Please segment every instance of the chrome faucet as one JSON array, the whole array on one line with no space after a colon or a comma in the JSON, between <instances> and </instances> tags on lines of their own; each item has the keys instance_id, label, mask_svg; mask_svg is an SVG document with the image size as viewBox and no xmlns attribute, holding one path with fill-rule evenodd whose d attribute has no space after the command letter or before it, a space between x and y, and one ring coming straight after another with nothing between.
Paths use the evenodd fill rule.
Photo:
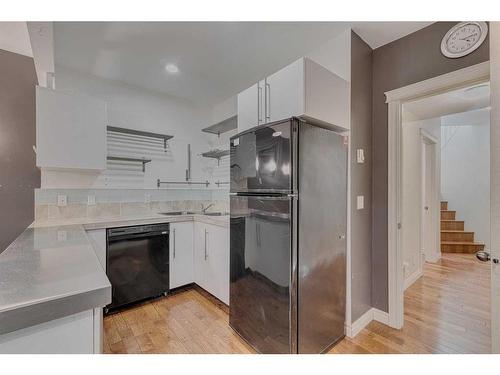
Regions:
<instances>
[{"instance_id":1,"label":"chrome faucet","mask_svg":"<svg viewBox=\"0 0 500 375\"><path fill-rule=\"evenodd\" d=\"M213 206L214 206L214 204L210 204L205 207L203 206L205 205L201 204L202 209L201 210L204 215L208 209Z\"/></svg>"}]
</instances>

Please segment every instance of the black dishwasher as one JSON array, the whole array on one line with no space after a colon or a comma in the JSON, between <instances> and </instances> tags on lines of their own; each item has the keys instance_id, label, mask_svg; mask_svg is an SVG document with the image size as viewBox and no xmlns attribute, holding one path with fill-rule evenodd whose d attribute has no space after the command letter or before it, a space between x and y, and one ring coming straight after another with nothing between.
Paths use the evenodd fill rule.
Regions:
<instances>
[{"instance_id":1,"label":"black dishwasher","mask_svg":"<svg viewBox=\"0 0 500 375\"><path fill-rule=\"evenodd\" d=\"M169 223L107 229L107 274L112 286L112 303L106 307L105 311L109 312L132 303L166 294L169 289Z\"/></svg>"}]
</instances>

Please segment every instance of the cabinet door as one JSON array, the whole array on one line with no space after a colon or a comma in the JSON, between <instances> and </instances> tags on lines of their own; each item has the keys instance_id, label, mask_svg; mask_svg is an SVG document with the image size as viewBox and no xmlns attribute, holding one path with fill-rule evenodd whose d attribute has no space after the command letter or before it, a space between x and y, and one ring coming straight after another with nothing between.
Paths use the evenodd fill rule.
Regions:
<instances>
[{"instance_id":1,"label":"cabinet door","mask_svg":"<svg viewBox=\"0 0 500 375\"><path fill-rule=\"evenodd\" d=\"M193 246L193 222L186 222L184 223L172 223L170 226L170 249L169 253L170 259L170 276L170 288L175 288L192 283L194 281Z\"/></svg>"},{"instance_id":2,"label":"cabinet door","mask_svg":"<svg viewBox=\"0 0 500 375\"><path fill-rule=\"evenodd\" d=\"M208 291L223 302L229 305L229 229L222 227L213 225L209 225L207 229L208 237L207 235L208 249L206 275Z\"/></svg>"},{"instance_id":3,"label":"cabinet door","mask_svg":"<svg viewBox=\"0 0 500 375\"><path fill-rule=\"evenodd\" d=\"M106 102L84 95L67 93L40 87L36 87L36 132L37 166L41 168L62 168L71 169L106 170Z\"/></svg>"},{"instance_id":4,"label":"cabinet door","mask_svg":"<svg viewBox=\"0 0 500 375\"><path fill-rule=\"evenodd\" d=\"M311 60L305 58L305 96L305 103L304 116L308 118L322 121L325 125L330 123L333 130L350 129L350 122L349 118L350 114L350 87L349 83L327 69Z\"/></svg>"},{"instance_id":5,"label":"cabinet door","mask_svg":"<svg viewBox=\"0 0 500 375\"><path fill-rule=\"evenodd\" d=\"M263 90L264 90L263 83L258 83L238 94L237 100L238 124L238 133L263 123L264 114L263 113L263 99L264 95Z\"/></svg>"},{"instance_id":6,"label":"cabinet door","mask_svg":"<svg viewBox=\"0 0 500 375\"><path fill-rule=\"evenodd\" d=\"M203 288L207 290L206 277L206 268L207 260L206 262L208 247L207 238L208 236L206 224L195 222L194 225L194 280L196 284Z\"/></svg>"},{"instance_id":7,"label":"cabinet door","mask_svg":"<svg viewBox=\"0 0 500 375\"><path fill-rule=\"evenodd\" d=\"M295 116L299 116L303 114L304 108L304 60L300 59L266 78L265 87L265 116L266 122L271 122Z\"/></svg>"}]
</instances>

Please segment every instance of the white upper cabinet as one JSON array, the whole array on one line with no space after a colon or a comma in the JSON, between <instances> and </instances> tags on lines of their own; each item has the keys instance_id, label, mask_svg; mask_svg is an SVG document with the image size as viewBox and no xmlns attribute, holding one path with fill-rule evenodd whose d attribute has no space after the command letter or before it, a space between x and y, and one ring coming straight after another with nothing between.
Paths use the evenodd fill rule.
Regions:
<instances>
[{"instance_id":1,"label":"white upper cabinet","mask_svg":"<svg viewBox=\"0 0 500 375\"><path fill-rule=\"evenodd\" d=\"M340 131L349 129L350 94L349 83L322 66L307 58L302 58L266 78L238 95L238 132L243 131L255 126L284 119L294 116L308 120L324 127Z\"/></svg>"},{"instance_id":2,"label":"white upper cabinet","mask_svg":"<svg viewBox=\"0 0 500 375\"><path fill-rule=\"evenodd\" d=\"M45 88L36 87L36 138L37 166L41 168L94 170L106 170L106 102L87 96L63 92Z\"/></svg>"},{"instance_id":3,"label":"white upper cabinet","mask_svg":"<svg viewBox=\"0 0 500 375\"><path fill-rule=\"evenodd\" d=\"M241 129L246 129L250 128L259 124L259 85L255 84L242 92L238 94L237 99L238 131L241 131Z\"/></svg>"},{"instance_id":4,"label":"white upper cabinet","mask_svg":"<svg viewBox=\"0 0 500 375\"><path fill-rule=\"evenodd\" d=\"M294 116L300 116L304 106L304 93L303 89L304 77L304 67L303 58L291 64L266 78L265 103L265 122L272 122Z\"/></svg>"},{"instance_id":5,"label":"white upper cabinet","mask_svg":"<svg viewBox=\"0 0 500 375\"><path fill-rule=\"evenodd\" d=\"M170 240L169 255L170 259L169 264L170 275L169 276L171 289L186 285L194 282L194 271L193 254L194 248L193 244L194 238L194 223L191 222L170 223Z\"/></svg>"}]
</instances>

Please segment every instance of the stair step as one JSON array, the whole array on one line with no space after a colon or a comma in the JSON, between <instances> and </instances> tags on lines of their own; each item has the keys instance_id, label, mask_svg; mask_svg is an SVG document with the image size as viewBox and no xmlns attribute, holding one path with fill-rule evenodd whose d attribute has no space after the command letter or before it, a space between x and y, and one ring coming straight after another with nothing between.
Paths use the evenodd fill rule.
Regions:
<instances>
[{"instance_id":1,"label":"stair step","mask_svg":"<svg viewBox=\"0 0 500 375\"><path fill-rule=\"evenodd\" d=\"M456 220L441 220L441 230L456 230L463 231L464 229L464 221Z\"/></svg>"},{"instance_id":2,"label":"stair step","mask_svg":"<svg viewBox=\"0 0 500 375\"><path fill-rule=\"evenodd\" d=\"M446 253L467 253L472 254L478 251L483 250L485 245L483 243L467 242L441 242L441 252Z\"/></svg>"},{"instance_id":3,"label":"stair step","mask_svg":"<svg viewBox=\"0 0 500 375\"><path fill-rule=\"evenodd\" d=\"M448 202L446 201L441 201L441 210L448 210Z\"/></svg>"},{"instance_id":4,"label":"stair step","mask_svg":"<svg viewBox=\"0 0 500 375\"><path fill-rule=\"evenodd\" d=\"M474 232L458 230L441 230L441 241L446 242L474 242Z\"/></svg>"},{"instance_id":5,"label":"stair step","mask_svg":"<svg viewBox=\"0 0 500 375\"><path fill-rule=\"evenodd\" d=\"M444 220L455 220L456 216L456 211L445 210L441 210L441 219Z\"/></svg>"}]
</instances>

